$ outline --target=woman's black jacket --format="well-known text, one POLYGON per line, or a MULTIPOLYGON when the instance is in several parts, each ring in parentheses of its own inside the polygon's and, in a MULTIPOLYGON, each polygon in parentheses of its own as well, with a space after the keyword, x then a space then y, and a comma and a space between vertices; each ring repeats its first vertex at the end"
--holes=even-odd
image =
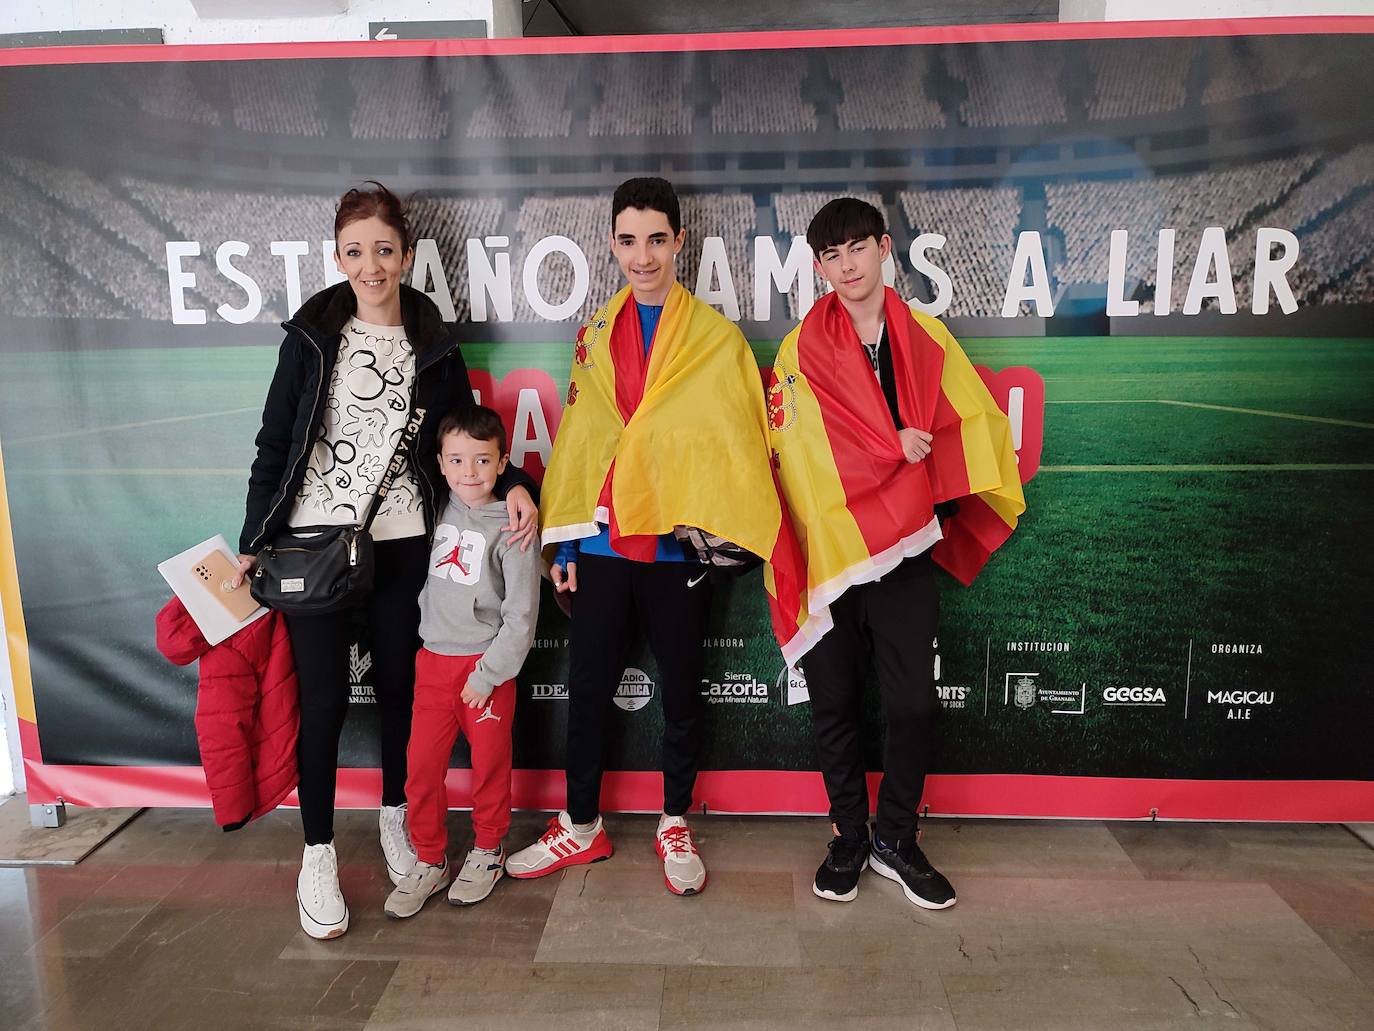
MULTIPOLYGON (((313 295, 283 327, 286 332, 263 411, 262 427, 255 440, 257 453, 250 470, 246 504, 246 516, 239 543, 240 554, 255 554, 286 525, 324 419, 329 385, 343 328, 357 310, 353 288, 345 281, 313 295)), ((436 305, 419 291, 402 284, 400 291, 402 322, 416 358, 410 410, 425 409, 414 463, 428 532, 432 532, 449 491, 437 463, 437 427, 444 414, 474 403, 467 370, 452 326, 445 324, 436 305)), ((537 488, 529 475, 509 464, 495 486, 497 496, 503 498, 513 486, 525 486, 537 502, 537 488)))

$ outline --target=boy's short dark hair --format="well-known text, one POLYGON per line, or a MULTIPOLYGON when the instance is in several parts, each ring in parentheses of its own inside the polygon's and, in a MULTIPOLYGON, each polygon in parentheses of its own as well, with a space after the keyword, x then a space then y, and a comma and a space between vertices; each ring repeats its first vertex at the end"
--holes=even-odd
POLYGON ((870 203, 854 197, 844 197, 832 200, 822 207, 812 219, 807 230, 806 238, 814 254, 818 257, 824 250, 871 236, 878 241, 887 231, 884 217, 880 210, 870 203))
POLYGON ((627 208, 658 211, 665 214, 675 237, 681 230, 681 216, 679 199, 671 183, 659 177, 640 177, 627 180, 618 186, 613 196, 611 229, 614 231, 616 217, 627 208))
POLYGON ((440 422, 437 436, 441 452, 443 438, 450 433, 461 433, 480 441, 497 440, 500 455, 506 456, 508 443, 506 432, 500 416, 493 409, 480 405, 472 405, 452 411, 445 415, 440 422))

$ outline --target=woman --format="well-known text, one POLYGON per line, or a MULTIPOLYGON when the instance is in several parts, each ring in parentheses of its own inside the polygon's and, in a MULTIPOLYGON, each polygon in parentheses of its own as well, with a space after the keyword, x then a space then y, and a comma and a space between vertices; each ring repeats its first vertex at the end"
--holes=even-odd
MULTIPOLYGON (((393 883, 406 874, 415 859, 405 827, 406 748, 409 739, 419 621, 418 597, 427 571, 430 533, 448 495, 436 458, 438 421, 448 412, 474 403, 467 371, 453 331, 427 296, 403 283, 413 259, 413 241, 403 202, 379 183, 348 191, 339 202, 335 222, 337 264, 347 279, 312 296, 289 321, 265 407, 249 481, 240 559, 241 576, 251 572, 255 554, 285 527, 360 523, 412 411, 425 410, 413 457, 383 500, 371 529, 375 546, 375 586, 361 606, 371 637, 372 672, 380 718, 383 782, 379 825, 383 852, 393 883)), ((339 740, 348 705, 348 654, 354 613, 286 617, 300 686, 299 794, 306 846, 298 882, 298 909, 303 930, 315 938, 336 938, 348 929, 348 909, 339 887, 332 833, 339 740)), ((527 547, 538 531, 531 478, 510 466, 495 490, 507 503, 514 538, 527 547)))

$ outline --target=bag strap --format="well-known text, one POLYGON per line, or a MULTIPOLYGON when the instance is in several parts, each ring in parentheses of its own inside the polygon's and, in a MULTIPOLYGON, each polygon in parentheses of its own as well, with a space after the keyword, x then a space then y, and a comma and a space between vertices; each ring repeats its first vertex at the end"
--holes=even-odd
POLYGON ((369 532, 381 504, 404 464, 408 452, 415 441, 427 410, 417 407, 412 413, 403 431, 391 460, 372 500, 365 520, 361 527, 363 533, 369 532))

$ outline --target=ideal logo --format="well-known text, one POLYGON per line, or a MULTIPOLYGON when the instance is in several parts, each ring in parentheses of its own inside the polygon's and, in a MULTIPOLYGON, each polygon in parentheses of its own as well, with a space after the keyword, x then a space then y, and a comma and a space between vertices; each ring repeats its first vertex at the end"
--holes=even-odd
POLYGON ((532 700, 568 700, 568 690, 565 683, 534 683, 532 687, 532 700))
POLYGON ((620 708, 626 711, 637 711, 647 705, 653 695, 654 683, 643 670, 631 667, 625 670, 614 697, 614 703, 620 708))
POLYGON ((349 703, 354 704, 375 704, 376 700, 372 685, 362 683, 363 679, 370 670, 372 663, 370 652, 362 652, 356 642, 350 645, 349 654, 349 676, 350 694, 349 703))
POLYGON ((752 674, 731 672, 724 674, 721 682, 714 682, 706 678, 702 679, 702 695, 712 704, 733 703, 759 704, 768 702, 769 693, 767 684, 754 678, 752 674))
POLYGON ((1113 686, 1103 690, 1103 701, 1105 705, 1122 706, 1162 706, 1166 704, 1165 692, 1161 688, 1139 687, 1127 687, 1113 686))

